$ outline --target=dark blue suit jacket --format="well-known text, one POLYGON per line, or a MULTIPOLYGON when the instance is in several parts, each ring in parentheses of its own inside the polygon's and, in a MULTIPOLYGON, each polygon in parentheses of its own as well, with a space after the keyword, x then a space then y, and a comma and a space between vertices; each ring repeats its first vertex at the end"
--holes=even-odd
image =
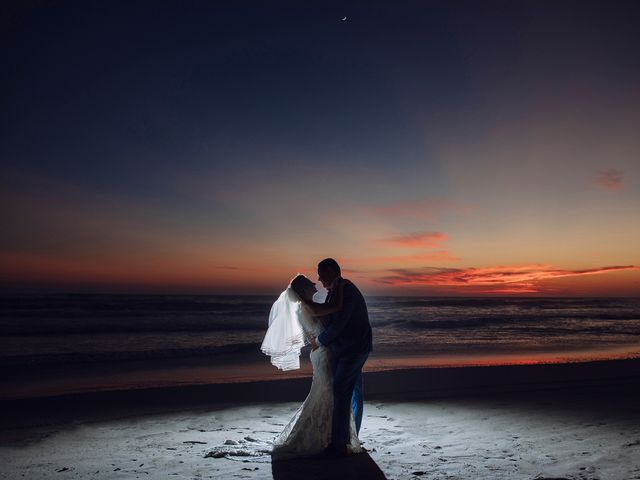
POLYGON ((329 315, 329 323, 327 327, 318 337, 320 343, 329 347, 336 356, 365 354, 372 351, 372 330, 370 325, 366 303, 361 293, 354 284, 349 283, 344 286, 343 297, 343 308, 338 312, 329 315))

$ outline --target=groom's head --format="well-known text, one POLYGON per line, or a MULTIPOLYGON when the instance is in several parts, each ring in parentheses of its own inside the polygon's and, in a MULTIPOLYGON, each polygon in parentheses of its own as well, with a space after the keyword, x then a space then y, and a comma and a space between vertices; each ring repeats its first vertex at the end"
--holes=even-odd
POLYGON ((327 258, 318 263, 318 278, 322 284, 324 288, 329 288, 334 280, 341 275, 341 271, 340 267, 336 261, 332 258, 327 258))

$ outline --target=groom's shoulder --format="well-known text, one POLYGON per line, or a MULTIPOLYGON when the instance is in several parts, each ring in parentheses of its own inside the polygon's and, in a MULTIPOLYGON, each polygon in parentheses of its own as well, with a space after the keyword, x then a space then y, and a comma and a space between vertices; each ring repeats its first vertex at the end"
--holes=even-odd
POLYGON ((356 296, 362 296, 361 292, 360 291, 354 283, 350 281, 348 281, 345 285, 345 291, 344 289, 345 295, 356 296))

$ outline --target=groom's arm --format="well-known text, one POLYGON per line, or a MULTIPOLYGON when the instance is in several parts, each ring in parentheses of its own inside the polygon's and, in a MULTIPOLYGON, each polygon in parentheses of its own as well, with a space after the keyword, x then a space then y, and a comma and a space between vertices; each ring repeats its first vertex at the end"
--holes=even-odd
POLYGON ((352 290, 353 286, 352 285, 348 285, 344 288, 342 309, 334 315, 330 325, 318 336, 316 340, 319 345, 327 345, 334 341, 342 332, 346 326, 356 307, 356 296, 352 290))
POLYGON ((344 287, 350 282, 340 277, 338 283, 334 282, 334 286, 332 287, 332 291, 335 294, 330 295, 331 299, 328 303, 316 303, 310 299, 301 298, 301 302, 305 305, 313 317, 317 317, 326 316, 339 311, 343 308, 344 287))

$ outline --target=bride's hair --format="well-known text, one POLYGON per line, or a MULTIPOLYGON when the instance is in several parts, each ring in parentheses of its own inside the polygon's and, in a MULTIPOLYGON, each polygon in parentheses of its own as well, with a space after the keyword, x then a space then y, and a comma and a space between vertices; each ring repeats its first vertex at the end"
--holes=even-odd
POLYGON ((303 274, 299 274, 291 281, 290 286, 297 295, 301 297, 305 286, 311 281, 303 274))

